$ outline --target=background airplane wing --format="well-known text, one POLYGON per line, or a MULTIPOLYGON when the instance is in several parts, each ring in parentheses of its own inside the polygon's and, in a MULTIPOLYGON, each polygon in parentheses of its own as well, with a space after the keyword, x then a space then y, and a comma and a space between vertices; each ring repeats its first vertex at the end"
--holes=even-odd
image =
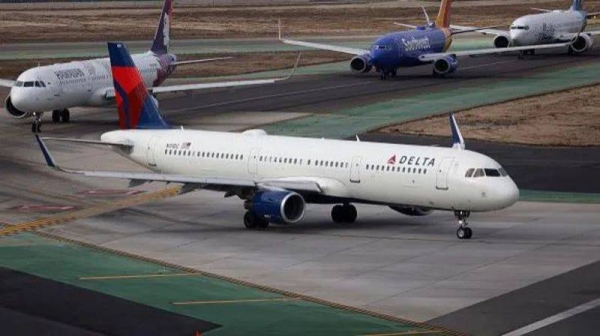
POLYGON ((544 13, 551 12, 554 10, 540 8, 531 8, 532 10, 540 12, 546 12, 544 13))
POLYGON ((472 56, 490 54, 494 54, 517 51, 548 49, 563 47, 568 47, 571 43, 566 41, 565 43, 561 43, 542 45, 523 46, 519 47, 497 48, 481 49, 477 50, 463 51, 452 52, 438 53, 424 54, 418 57, 422 62, 433 61, 446 56, 454 56, 458 57, 465 56, 472 56))
MULTIPOLYGON (((36 133, 36 139, 41 149, 48 166, 56 170, 61 171, 66 173, 79 174, 89 177, 96 177, 113 178, 130 180, 130 185, 139 185, 148 182, 156 182, 179 183, 189 186, 185 190, 190 191, 196 189, 213 189, 217 186, 222 187, 253 187, 266 189, 271 188, 285 189, 290 191, 311 192, 321 193, 322 189, 316 181, 308 179, 275 179, 265 180, 237 179, 214 177, 195 177, 175 174, 145 173, 117 171, 94 171, 67 169, 60 167, 56 162, 42 139, 36 133)), ((94 144, 102 144, 101 142, 90 140, 47 138, 48 140, 61 141, 67 141, 94 144)), ((125 146, 130 147, 130 144, 124 144, 106 143, 106 145, 117 146, 125 146)))
POLYGON ((477 32, 481 33, 485 35, 495 35, 493 36, 502 35, 508 35, 510 32, 506 30, 494 29, 490 27, 488 28, 485 27, 483 28, 474 27, 470 26, 450 25, 450 28, 459 32, 453 32, 453 34, 471 32, 477 32))
POLYGON ((293 45, 324 50, 333 51, 353 55, 359 55, 368 54, 370 50, 355 48, 347 47, 331 45, 318 43, 307 42, 287 39, 281 39, 282 43, 293 45))
POLYGON ((562 34, 557 37, 558 40, 567 41, 573 41, 577 36, 582 35, 587 35, 591 36, 600 35, 600 31, 583 31, 585 32, 577 33, 562 34))
POLYGON ((12 87, 14 85, 15 81, 3 79, 0 79, 0 86, 5 87, 12 87))
POLYGON ((171 63, 172 66, 188 65, 190 64, 203 63, 217 61, 231 59, 234 57, 216 57, 218 58, 213 58, 201 59, 193 60, 179 61, 171 63))

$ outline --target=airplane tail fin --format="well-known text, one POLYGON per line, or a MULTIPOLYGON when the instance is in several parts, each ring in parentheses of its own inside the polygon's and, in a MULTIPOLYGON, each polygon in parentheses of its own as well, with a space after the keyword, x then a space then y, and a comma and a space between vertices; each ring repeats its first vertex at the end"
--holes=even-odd
POLYGON ((583 10, 582 0, 574 0, 572 4, 570 9, 573 10, 579 11, 583 10))
POLYGON ((155 34, 152 46, 150 50, 152 52, 159 55, 168 53, 169 46, 170 42, 170 29, 172 17, 173 9, 173 0, 164 0, 164 2, 161 14, 155 34))
POLYGON ((167 129, 171 126, 166 123, 159 112, 156 100, 149 94, 140 74, 124 44, 120 43, 112 43, 108 42, 108 47, 116 99, 119 117, 119 124, 121 129, 167 129))
POLYGON ((438 28, 448 28, 450 25, 451 10, 451 6, 452 0, 442 0, 441 3, 438 15, 435 22, 435 26, 438 28))

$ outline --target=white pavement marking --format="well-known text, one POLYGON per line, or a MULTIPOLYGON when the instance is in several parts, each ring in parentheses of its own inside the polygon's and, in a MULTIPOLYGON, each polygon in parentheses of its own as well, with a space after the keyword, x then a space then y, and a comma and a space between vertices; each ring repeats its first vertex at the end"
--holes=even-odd
POLYGON ((596 299, 573 308, 554 315, 547 318, 526 326, 513 331, 501 336, 519 336, 524 335, 542 328, 560 321, 600 306, 600 299, 596 299))

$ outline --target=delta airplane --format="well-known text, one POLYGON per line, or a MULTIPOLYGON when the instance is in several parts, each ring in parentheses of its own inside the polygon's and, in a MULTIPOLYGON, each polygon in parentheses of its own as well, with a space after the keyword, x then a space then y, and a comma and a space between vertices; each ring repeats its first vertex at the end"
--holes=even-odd
POLYGON ((244 223, 247 228, 265 228, 270 224, 294 224, 302 219, 308 203, 334 204, 330 215, 334 222, 354 222, 357 218, 357 211, 353 203, 377 204, 387 206, 400 213, 411 216, 424 216, 435 210, 453 211, 459 222, 458 239, 469 239, 473 234, 466 221, 470 213, 503 209, 515 203, 519 196, 518 188, 502 167, 494 160, 484 155, 465 149, 464 141, 452 114, 450 119, 454 142, 452 148, 362 142, 278 136, 271 136, 258 129, 236 133, 173 129, 164 121, 155 102, 144 88, 143 80, 125 46, 117 43, 108 43, 121 130, 103 133, 100 141, 36 137, 48 165, 56 170, 93 177, 106 177, 130 180, 130 186, 156 181, 183 184, 181 193, 204 189, 224 192, 226 197, 237 196, 244 201, 245 208, 244 223), (126 158, 152 171, 147 173, 108 171, 85 171, 60 168, 45 145, 44 139, 110 146, 126 158))
MULTIPOLYGON (((574 0, 571 6, 568 10, 553 10, 533 8, 544 13, 523 16, 515 20, 511 25, 509 31, 493 29, 476 29, 475 27, 459 26, 452 25, 451 27, 457 29, 472 29, 486 35, 495 35, 493 43, 496 48, 506 48, 512 46, 527 46, 568 42, 568 54, 580 54, 591 49, 594 43, 592 36, 600 34, 600 31, 584 31, 587 24, 587 19, 599 15, 600 12, 592 13, 584 12, 581 0, 574 0)), ((528 54, 535 54, 535 49, 522 51, 523 55, 528 54)))
MULTIPOLYGON (((370 50, 285 39, 281 38, 281 27, 279 31, 279 38, 283 43, 338 52, 354 55, 350 62, 351 69, 357 73, 367 73, 374 67, 380 74, 382 79, 396 76, 399 68, 418 66, 426 64, 433 64, 433 76, 444 76, 455 72, 458 68, 457 57, 500 53, 497 48, 463 51, 448 52, 453 35, 481 30, 486 28, 468 27, 464 29, 453 29, 450 25, 450 13, 452 0, 442 0, 438 16, 434 23, 430 22, 426 11, 427 26, 417 26, 400 24, 414 29, 409 31, 395 32, 379 37, 372 45, 370 50)), ((501 52, 554 48, 567 46, 571 43, 559 43, 546 45, 531 45, 527 47, 505 47, 501 52)))
MULTIPOLYGON (((15 81, 0 79, 0 86, 11 87, 10 93, 5 101, 5 109, 12 117, 20 119, 34 116, 35 120, 32 124, 32 132, 40 132, 41 118, 44 111, 52 111, 52 122, 68 122, 70 118, 69 108, 79 106, 101 106, 114 103, 115 95, 108 57, 83 61, 56 64, 47 66, 41 66, 24 71, 15 81)), ((142 75, 143 81, 153 95, 161 93, 224 87, 265 84, 272 83, 286 78, 204 83, 168 86, 159 87, 172 73, 178 65, 221 60, 226 58, 216 58, 186 61, 177 61, 176 55, 169 53, 170 33, 173 0, 164 0, 163 8, 151 48, 148 52, 134 55, 133 58, 142 75)))

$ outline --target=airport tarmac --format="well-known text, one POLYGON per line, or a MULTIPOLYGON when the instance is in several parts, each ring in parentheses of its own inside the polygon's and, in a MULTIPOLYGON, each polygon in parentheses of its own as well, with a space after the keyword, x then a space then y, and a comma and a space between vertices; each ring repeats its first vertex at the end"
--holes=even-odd
MULTIPOLYGON (((330 207, 310 205, 304 223, 292 226, 276 226, 264 231, 247 231, 242 224, 243 207, 238 199, 223 199, 221 194, 201 191, 112 212, 112 204, 126 201, 121 197, 90 197, 88 190, 124 190, 127 182, 69 176, 47 169, 30 133, 27 121, 15 121, 3 113, 0 120, 0 206, 3 212, 2 220, 14 224, 31 222, 53 214, 18 208, 23 205, 73 206, 80 210, 96 206, 106 206, 106 212, 92 217, 81 216, 42 230, 49 233, 149 258, 409 320, 432 323, 458 332, 486 335, 498 335, 530 324, 597 298, 597 280, 598 268, 596 262, 600 257, 600 204, 589 204, 520 202, 505 211, 472 215, 471 224, 475 233, 472 241, 458 241, 455 236, 456 222, 451 214, 440 212, 421 218, 404 217, 387 208, 358 205, 359 221, 351 225, 333 224, 329 218, 330 207), (491 320, 488 312, 502 311, 491 320), (572 286, 573 278, 581 280, 580 286, 572 286)), ((476 87, 482 84, 597 60, 597 54, 579 58, 539 56, 530 63, 499 57, 468 58, 454 78, 431 80, 427 66, 408 70, 394 81, 382 82, 370 74, 365 78, 347 73, 302 76, 278 86, 216 91, 160 100, 167 118, 177 125, 193 128, 228 130, 240 130, 383 100, 401 96, 408 97, 422 90, 442 92, 457 87, 476 87)), ((132 170, 139 169, 105 149, 63 144, 50 144, 56 159, 67 167, 132 170)), ((94 138, 117 125, 112 108, 72 110, 73 123, 68 125, 43 125, 47 135, 94 138)), ((566 319, 544 330, 558 334, 564 327, 589 326, 597 317, 597 309, 588 314, 566 319)), ((137 189, 148 193, 165 187, 154 183, 137 189)))

